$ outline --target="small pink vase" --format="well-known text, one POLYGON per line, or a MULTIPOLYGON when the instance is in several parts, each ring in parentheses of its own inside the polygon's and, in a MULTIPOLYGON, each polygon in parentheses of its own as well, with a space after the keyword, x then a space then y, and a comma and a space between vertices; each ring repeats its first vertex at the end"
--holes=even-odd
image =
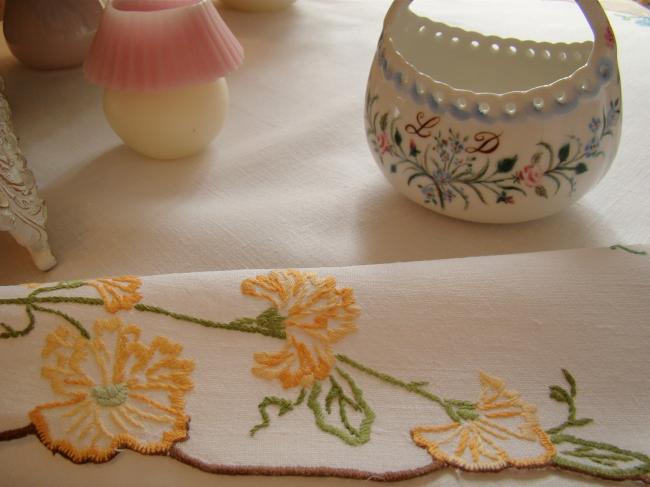
POLYGON ((104 8, 99 0, 6 0, 4 19, 4 33, 10 50, 23 64, 36 69, 56 69, 76 67, 83 63, 96 31, 104 8))

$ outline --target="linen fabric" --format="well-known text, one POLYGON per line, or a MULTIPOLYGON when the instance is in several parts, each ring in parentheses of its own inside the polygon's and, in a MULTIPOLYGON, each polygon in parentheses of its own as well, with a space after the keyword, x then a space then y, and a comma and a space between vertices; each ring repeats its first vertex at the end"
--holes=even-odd
MULTIPOLYGON (((549 386, 558 385, 570 390, 561 370, 565 367, 577 383, 577 418, 592 418, 593 423, 571 428, 571 435, 647 454, 650 418, 647 406, 650 381, 645 373, 650 335, 646 302, 650 287, 650 257, 608 248, 341 268, 321 268, 314 271, 319 278, 335 277, 337 289, 351 288, 359 312, 352 315, 357 328, 332 344, 337 366, 351 377, 375 415, 368 442, 354 446, 319 428, 310 407, 305 403, 279 417, 277 408, 269 408, 270 424, 251 437, 250 429, 261 422, 259 405, 265 397, 296 399, 301 387, 284 389, 279 379, 255 375, 251 369, 260 363, 256 353, 282 350, 282 341, 255 333, 206 328, 199 324, 135 308, 110 313, 104 307, 78 303, 42 303, 73 317, 95 336, 93 321, 115 317, 142 330, 137 341, 148 345, 157 335, 183 347, 177 359, 194 360, 193 389, 185 394, 184 413, 190 417, 188 440, 176 444, 179 451, 204 465, 231 468, 233 473, 246 473, 246 469, 287 467, 327 476, 328 469, 367 472, 367 476, 398 475, 430 467, 434 458, 414 443, 410 433, 413 428, 451 423, 440 405, 351 365, 342 356, 366 367, 413 384, 440 397, 475 402, 493 392, 483 374, 502 380, 510 394, 516 390, 539 426, 548 430, 566 421, 568 406, 549 397, 549 386)), ((90 478, 96 485, 173 485, 181 481, 203 486, 218 481, 209 474, 200 473, 173 459, 142 455, 126 449, 107 464, 78 466, 58 455, 53 457, 34 435, 0 444, 3 485, 47 484, 49 480, 66 478, 66 485, 85 485, 90 478)), ((78 337, 77 330, 57 314, 38 312, 34 330, 23 337, 0 340, 0 363, 3 373, 0 401, 0 432, 28 425, 28 411, 61 398, 54 391, 45 368, 63 334, 52 335, 59 326, 78 337)), ((268 301, 240 292, 240 283, 268 272, 247 270, 146 277, 139 289, 139 304, 163 308, 176 314, 222 322, 256 316, 270 306, 268 301)), ((506 485, 513 481, 535 485, 582 485, 582 477, 556 470, 520 472, 457 474, 451 468, 446 468, 404 485, 506 485)), ((23 322, 25 312, 20 305, 3 305, 1 300, 29 295, 38 285, 0 288, 0 318, 10 327, 23 322)), ((539 441, 506 442, 497 438, 514 455, 526 459, 544 454, 539 441)), ((66 417, 44 411, 51 433, 75 439, 81 430, 56 426, 66 417)), ((71 296, 98 297, 96 287, 85 286, 37 294, 43 296, 71 296)), ((255 485, 260 479, 217 478, 224 485, 255 485)), ((311 485, 304 479, 284 480, 283 485, 311 485)), ((329 424, 337 425, 336 409, 325 417, 329 424)), ((358 425, 362 417, 350 409, 350 421, 358 425)), ((332 369, 331 374, 349 391, 345 379, 332 369)), ((336 485, 342 480, 313 481, 315 485, 336 485)), ((94 359, 91 353, 81 361, 84 371, 94 359)), ((324 378, 322 405, 330 382, 324 378)))

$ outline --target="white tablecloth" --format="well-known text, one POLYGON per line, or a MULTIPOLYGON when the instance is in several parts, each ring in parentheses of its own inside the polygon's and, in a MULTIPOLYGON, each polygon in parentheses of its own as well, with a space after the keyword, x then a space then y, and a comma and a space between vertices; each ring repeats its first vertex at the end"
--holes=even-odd
MULTIPOLYGON (((232 98, 229 118, 222 134, 205 152, 187 160, 164 162, 144 159, 123 146, 105 121, 101 108, 101 90, 86 83, 80 70, 43 73, 25 70, 5 51, 0 60, 14 114, 16 130, 49 207, 49 232, 60 265, 46 275, 36 271, 26 251, 16 245, 8 234, 0 234, 0 284, 132 273, 141 275, 225 269, 352 265, 649 242, 650 238, 650 204, 647 124, 650 102, 647 92, 650 76, 650 28, 646 20, 615 13, 611 15, 619 38, 624 97, 623 140, 615 165, 600 185, 569 211, 537 222, 508 226, 470 224, 436 215, 406 200, 389 186, 375 166, 367 146, 362 121, 366 78, 388 0, 300 0, 291 10, 256 16, 222 9, 223 16, 244 45, 247 55, 245 66, 229 78, 232 98)), ((590 33, 575 4, 550 0, 439 1, 418 0, 415 7, 429 9, 435 18, 491 32, 537 38, 586 39, 590 33)))

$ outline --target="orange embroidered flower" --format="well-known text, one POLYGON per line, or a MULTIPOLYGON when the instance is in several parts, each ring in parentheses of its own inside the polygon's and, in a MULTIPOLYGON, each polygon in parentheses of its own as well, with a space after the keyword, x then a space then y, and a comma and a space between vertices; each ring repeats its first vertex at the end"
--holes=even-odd
POLYGON ((104 302, 105 309, 111 313, 115 313, 121 310, 129 310, 142 299, 142 295, 138 292, 142 282, 138 277, 132 276, 123 276, 112 278, 104 278, 87 281, 86 283, 96 289, 104 302))
POLYGON ((184 396, 194 387, 190 377, 194 365, 191 360, 180 358, 182 346, 162 337, 155 337, 148 347, 140 342, 140 329, 134 324, 127 325, 116 319, 95 321, 93 339, 87 340, 63 325, 48 336, 42 354, 46 364, 42 369, 42 376, 49 380, 53 391, 61 399, 38 406, 28 414, 41 441, 52 451, 61 453, 76 463, 108 461, 117 454, 120 448, 128 448, 144 454, 165 454, 175 442, 186 439, 189 419, 184 410, 184 396))
POLYGON ((547 466, 556 454, 554 445, 540 426, 535 407, 521 400, 519 392, 507 390, 504 382, 500 379, 481 373, 480 378, 482 389, 476 408, 472 413, 475 417, 461 423, 455 422, 437 425, 416 427, 411 430, 412 437, 416 444, 426 449, 435 460, 468 471, 499 471, 509 467, 530 468, 547 466))
POLYGON ((256 376, 270 380, 278 379, 285 388, 310 386, 314 381, 327 379, 336 360, 331 345, 337 342, 347 335, 356 331, 355 321, 359 314, 351 288, 338 289, 334 277, 322 279, 311 273, 290 270, 281 272, 273 272, 242 281, 241 288, 243 294, 266 300, 285 317, 285 328, 287 339, 284 348, 278 352, 266 352, 254 354, 254 364, 252 371, 256 376))

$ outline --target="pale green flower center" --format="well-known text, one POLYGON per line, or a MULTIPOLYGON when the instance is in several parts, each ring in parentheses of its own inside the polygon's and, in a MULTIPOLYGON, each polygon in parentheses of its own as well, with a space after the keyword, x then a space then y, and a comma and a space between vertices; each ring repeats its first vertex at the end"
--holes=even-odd
POLYGON ((100 406, 107 407, 114 407, 119 406, 127 400, 127 389, 126 384, 122 383, 117 384, 113 384, 105 386, 96 386, 91 389, 91 394, 95 400, 100 406))
POLYGON ((467 421, 473 421, 477 420, 481 417, 480 416, 474 409, 470 408, 460 408, 456 410, 456 413, 462 420, 467 421))

